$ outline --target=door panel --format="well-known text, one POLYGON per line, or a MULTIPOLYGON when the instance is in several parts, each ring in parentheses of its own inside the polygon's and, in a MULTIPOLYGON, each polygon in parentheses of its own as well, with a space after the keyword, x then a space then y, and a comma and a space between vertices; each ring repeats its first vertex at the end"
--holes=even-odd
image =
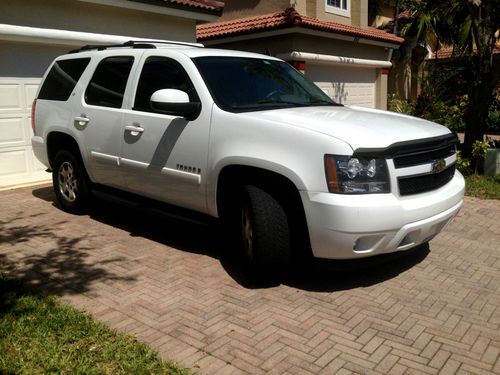
POLYGON ((205 188, 205 176, 207 161, 210 113, 208 108, 203 108, 197 119, 189 121, 181 117, 153 113, 148 103, 153 92, 160 89, 173 88, 187 92, 191 101, 200 101, 189 78, 181 65, 174 60, 166 57, 149 56, 144 58, 145 62, 139 78, 133 108, 125 111, 122 132, 122 149, 119 163, 124 170, 123 177, 127 190, 169 203, 200 211, 206 211, 205 188))
POLYGON ((81 144, 86 146, 87 169, 93 181, 99 183, 117 187, 122 187, 121 173, 119 167, 119 155, 121 144, 121 135, 123 120, 123 110, 121 109, 129 76, 135 60, 139 56, 133 52, 125 54, 108 57, 100 61, 97 66, 92 72, 92 78, 82 80, 89 83, 87 87, 83 88, 84 94, 74 114, 74 126, 81 139, 81 144))

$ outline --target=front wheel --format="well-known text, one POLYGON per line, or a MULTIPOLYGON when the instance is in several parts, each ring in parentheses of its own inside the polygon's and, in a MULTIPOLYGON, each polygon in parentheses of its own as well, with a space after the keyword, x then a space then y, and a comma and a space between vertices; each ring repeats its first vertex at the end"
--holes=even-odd
POLYGON ((65 150, 61 150, 55 155, 53 166, 53 184, 58 203, 66 211, 72 213, 82 213, 88 206, 90 195, 89 182, 82 164, 73 154, 65 150))
POLYGON ((288 267, 290 260, 290 234, 288 220, 286 212, 282 205, 272 196, 267 192, 253 185, 246 185, 243 190, 240 211, 241 244, 244 260, 251 273, 255 276, 261 276, 271 273, 281 273, 288 267))

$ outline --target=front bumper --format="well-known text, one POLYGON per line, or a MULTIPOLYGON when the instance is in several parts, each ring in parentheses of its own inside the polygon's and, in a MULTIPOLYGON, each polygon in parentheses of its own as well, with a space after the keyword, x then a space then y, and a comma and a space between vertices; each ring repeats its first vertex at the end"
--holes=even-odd
POLYGON ((462 205, 465 187, 464 179, 460 173, 456 172, 452 180, 444 186, 432 192, 403 197, 398 197, 393 194, 346 195, 317 192, 302 191, 301 195, 307 219, 313 255, 318 258, 335 259, 352 259, 406 250, 427 242, 440 232, 459 211, 462 205))

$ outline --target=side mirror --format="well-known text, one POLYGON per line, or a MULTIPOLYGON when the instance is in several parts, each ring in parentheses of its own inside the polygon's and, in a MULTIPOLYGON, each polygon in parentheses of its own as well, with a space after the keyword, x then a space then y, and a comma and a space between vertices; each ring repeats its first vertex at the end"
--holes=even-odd
POLYGON ((197 102, 190 102, 188 94, 183 91, 175 89, 162 89, 153 93, 150 99, 150 105, 153 111, 164 114, 183 117, 190 121, 191 121, 197 118, 201 110, 201 103, 197 102))

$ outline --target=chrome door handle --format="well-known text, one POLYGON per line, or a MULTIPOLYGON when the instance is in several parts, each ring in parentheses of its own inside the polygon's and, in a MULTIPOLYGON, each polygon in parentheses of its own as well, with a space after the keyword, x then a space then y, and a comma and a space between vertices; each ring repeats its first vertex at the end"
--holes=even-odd
POLYGON ((78 116, 74 118, 74 120, 78 125, 83 126, 89 122, 90 121, 89 118, 85 117, 85 115, 81 115, 83 116, 78 116))
POLYGON ((146 130, 138 125, 126 125, 125 128, 126 132, 127 131, 138 133, 141 133, 145 131, 146 130))

